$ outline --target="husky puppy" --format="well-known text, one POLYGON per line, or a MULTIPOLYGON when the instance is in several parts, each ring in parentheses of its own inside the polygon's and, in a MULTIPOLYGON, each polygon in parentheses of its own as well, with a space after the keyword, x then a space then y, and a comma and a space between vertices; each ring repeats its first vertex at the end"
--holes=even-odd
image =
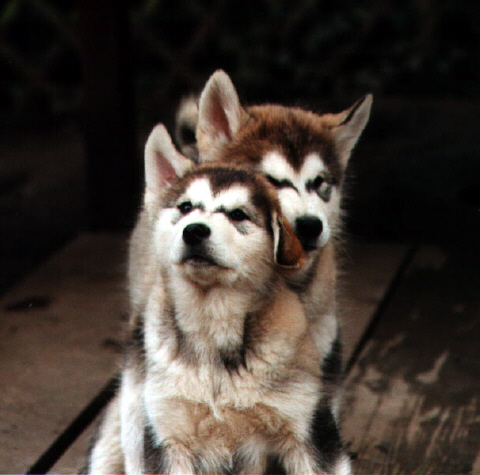
MULTIPOLYGON (((182 149, 191 154, 196 145, 199 162, 220 160, 254 169, 264 174, 277 190, 283 213, 294 229, 307 255, 307 263, 301 270, 288 276, 288 284, 299 296, 303 303, 320 358, 325 383, 323 389, 326 398, 332 398, 340 381, 341 366, 339 329, 336 314, 336 295, 337 265, 336 248, 340 229, 342 188, 346 168, 352 151, 368 121, 373 97, 369 94, 342 113, 320 115, 300 109, 268 104, 244 108, 241 104, 233 83, 225 72, 217 71, 210 78, 200 96, 198 104, 194 97, 190 97, 181 104, 177 114, 177 137, 182 149), (196 123, 195 142, 186 131, 196 123)), ((337 413, 337 402, 333 397, 332 410, 337 413)))
POLYGON ((120 394, 108 406, 89 460, 89 473, 110 473, 114 470, 130 473, 344 473, 341 445, 321 392, 322 383, 316 347, 311 337, 305 312, 297 294, 285 284, 284 273, 299 272, 305 259, 301 244, 282 213, 274 187, 262 176, 247 169, 223 164, 207 164, 197 167, 176 152, 164 128, 158 126, 149 138, 146 149, 146 193, 140 243, 150 241, 150 247, 144 245, 150 262, 143 267, 147 276, 137 287, 136 308, 139 312, 132 318, 126 362, 122 375, 120 394), (164 166, 172 160, 178 168, 164 166))

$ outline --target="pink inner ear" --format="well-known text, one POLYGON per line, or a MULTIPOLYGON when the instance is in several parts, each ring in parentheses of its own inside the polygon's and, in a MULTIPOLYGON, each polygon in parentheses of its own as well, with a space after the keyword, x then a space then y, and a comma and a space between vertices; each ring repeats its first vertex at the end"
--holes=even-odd
POLYGON ((221 102, 220 98, 216 95, 212 98, 211 109, 211 122, 217 135, 222 134, 226 136, 228 140, 231 140, 231 132, 227 116, 221 102))
POLYGON ((174 169, 167 159, 161 154, 157 152, 156 156, 157 160, 157 165, 161 180, 165 184, 169 184, 173 182, 177 179, 177 176, 174 169))

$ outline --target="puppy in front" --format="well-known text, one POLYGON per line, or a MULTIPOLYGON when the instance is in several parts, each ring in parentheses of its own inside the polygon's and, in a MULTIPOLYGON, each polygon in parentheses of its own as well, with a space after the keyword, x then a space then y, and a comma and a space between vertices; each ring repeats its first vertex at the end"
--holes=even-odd
POLYGON ((321 394, 322 381, 316 346, 311 336, 303 305, 297 295, 285 282, 285 274, 301 271, 306 258, 301 244, 282 213, 275 188, 261 175, 251 170, 223 164, 207 164, 196 167, 188 159, 179 157, 163 127, 156 127, 146 147, 146 187, 143 238, 150 238, 148 277, 139 292, 146 297, 132 319, 120 391, 109 405, 90 456, 89 473, 109 473, 114 469, 128 473, 232 473, 257 474, 280 473, 299 474, 338 473, 345 463, 334 420, 325 415, 331 414, 321 394), (165 162, 177 163, 176 169, 165 166, 165 162))

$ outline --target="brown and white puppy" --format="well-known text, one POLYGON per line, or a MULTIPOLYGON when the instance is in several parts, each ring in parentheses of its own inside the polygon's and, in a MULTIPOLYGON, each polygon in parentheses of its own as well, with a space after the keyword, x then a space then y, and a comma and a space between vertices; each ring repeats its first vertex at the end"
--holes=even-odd
POLYGON ((322 469, 311 436, 311 424, 319 402, 320 377, 313 343, 309 337, 302 306, 280 277, 277 266, 296 266, 302 255, 300 245, 282 217, 274 193, 261 177, 242 169, 204 166, 187 175, 169 190, 155 228, 159 276, 148 302, 144 318, 146 372, 144 394, 147 423, 147 446, 150 459, 154 451, 156 464, 145 469, 169 473, 265 473, 270 456, 279 458, 288 473, 314 473, 322 469))
POLYGON ((340 473, 346 463, 335 429, 320 393, 322 384, 317 352, 309 330, 303 306, 294 292, 285 283, 284 272, 299 271, 305 256, 301 245, 282 214, 274 188, 264 177, 247 169, 217 164, 207 164, 188 171, 187 160, 183 171, 171 172, 172 168, 164 167, 165 152, 173 153, 167 132, 161 127, 154 130, 146 149, 146 190, 142 242, 150 241, 151 246, 143 246, 149 261, 143 268, 147 277, 137 289, 138 314, 132 319, 126 362, 122 377, 120 394, 111 402, 90 457, 89 470, 93 473, 105 473, 123 466, 127 473, 272 473, 277 471, 289 473, 340 473), (119 439, 123 460, 119 460, 119 439))
MULTIPOLYGON (((288 276, 289 286, 296 291, 304 305, 320 358, 325 381, 324 392, 326 398, 331 398, 339 381, 340 363, 340 343, 336 309, 337 265, 336 248, 340 231, 342 188, 346 168, 352 151, 368 121, 373 97, 369 94, 348 109, 340 113, 320 115, 300 109, 268 104, 243 108, 233 84, 226 72, 217 71, 210 78, 200 96, 198 104, 192 96, 182 103, 177 114, 177 139, 189 154, 196 147, 200 162, 222 161, 251 168, 261 172, 277 189, 283 213, 294 229, 307 255, 307 263, 301 270, 288 276), (196 143, 192 141, 185 130, 196 124, 196 143)), ((332 399, 332 409, 336 413, 336 401, 332 399)))

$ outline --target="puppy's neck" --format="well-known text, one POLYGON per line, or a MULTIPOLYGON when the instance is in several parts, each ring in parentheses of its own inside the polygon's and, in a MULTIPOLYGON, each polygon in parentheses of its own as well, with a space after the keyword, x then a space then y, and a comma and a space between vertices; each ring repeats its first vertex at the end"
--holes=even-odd
POLYGON ((308 256, 306 264, 303 268, 297 271, 290 272, 285 275, 285 279, 289 287, 297 293, 301 294, 310 287, 311 283, 315 278, 317 271, 318 264, 320 256, 322 250, 318 251, 318 249, 308 256))
POLYGON ((336 277, 335 254, 335 247, 330 239, 324 248, 314 251, 308 257, 306 265, 300 270, 286 274, 285 279, 290 288, 299 294, 303 294, 312 290, 312 283, 315 282, 315 288, 322 288, 326 286, 330 287, 336 277))
POLYGON ((248 315, 258 312, 270 302, 272 292, 261 292, 257 289, 245 288, 217 285, 207 288, 199 286, 180 276, 174 274, 169 277, 169 293, 174 309, 176 325, 200 358, 202 356, 211 357, 214 352, 229 352, 243 346, 245 321, 248 315))

